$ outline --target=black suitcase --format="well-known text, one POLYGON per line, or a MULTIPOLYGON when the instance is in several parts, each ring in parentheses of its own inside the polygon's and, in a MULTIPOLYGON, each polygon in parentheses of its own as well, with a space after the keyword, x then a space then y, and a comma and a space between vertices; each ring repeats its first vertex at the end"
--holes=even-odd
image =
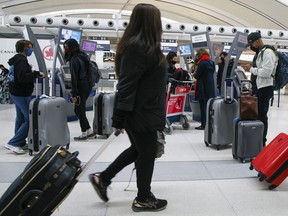
POLYGON ((262 151, 263 145, 263 135, 264 125, 261 121, 257 120, 252 120, 242 121, 241 122, 239 118, 235 118, 233 122, 233 126, 234 128, 233 132, 232 153, 234 159, 238 159, 239 158, 242 163, 245 163, 248 159, 249 161, 251 160, 255 157, 262 151))
POLYGON ((79 159, 77 158, 78 152, 71 153, 66 149, 59 145, 53 146, 47 146, 40 151, 30 162, 23 171, 9 187, 0 199, 0 216, 50 216, 54 211, 70 193, 80 178, 92 163, 92 162, 96 160, 105 149, 113 140, 117 136, 121 133, 118 130, 117 133, 111 135, 89 161, 82 167, 79 159))

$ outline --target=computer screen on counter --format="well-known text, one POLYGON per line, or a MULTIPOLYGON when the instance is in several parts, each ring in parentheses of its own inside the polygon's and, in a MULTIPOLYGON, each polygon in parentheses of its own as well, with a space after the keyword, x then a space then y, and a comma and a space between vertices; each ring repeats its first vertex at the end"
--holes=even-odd
POLYGON ((190 56, 192 55, 192 51, 191 44, 182 44, 180 45, 179 46, 180 56, 190 56))
POLYGON ((86 40, 82 40, 80 47, 80 49, 84 52, 94 54, 97 48, 97 42, 95 41, 86 40))

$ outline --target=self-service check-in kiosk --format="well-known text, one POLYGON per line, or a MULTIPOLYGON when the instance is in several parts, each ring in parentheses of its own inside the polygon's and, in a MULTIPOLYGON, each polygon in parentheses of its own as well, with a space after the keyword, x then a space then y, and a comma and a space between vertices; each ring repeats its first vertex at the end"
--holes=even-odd
MULTIPOLYGON (((67 101, 67 120, 70 121, 76 120, 77 118, 74 112, 74 106, 75 105, 70 102, 71 94, 71 76, 70 69, 68 65, 62 65, 57 71, 56 69, 55 84, 55 96, 62 97, 67 101)), ((86 102, 86 110, 93 110, 93 99, 96 93, 96 84, 92 89, 88 98, 86 102)))

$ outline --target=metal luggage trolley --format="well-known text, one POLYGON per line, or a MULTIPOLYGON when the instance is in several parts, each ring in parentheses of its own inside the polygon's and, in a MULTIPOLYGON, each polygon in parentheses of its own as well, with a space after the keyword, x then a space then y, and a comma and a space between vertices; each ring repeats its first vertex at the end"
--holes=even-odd
POLYGON ((169 81, 167 90, 166 109, 166 125, 164 131, 167 134, 172 134, 173 130, 172 123, 178 122, 182 125, 183 129, 188 129, 190 126, 187 116, 184 113, 186 97, 189 92, 194 81, 179 81, 169 77, 168 81, 169 81))

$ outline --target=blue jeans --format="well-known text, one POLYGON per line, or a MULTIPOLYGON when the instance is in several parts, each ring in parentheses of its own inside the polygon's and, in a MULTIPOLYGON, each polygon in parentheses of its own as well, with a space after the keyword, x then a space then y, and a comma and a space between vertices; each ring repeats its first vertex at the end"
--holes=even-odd
POLYGON ((26 139, 28 135, 29 127, 29 104, 31 100, 31 96, 25 96, 27 97, 10 95, 15 105, 16 111, 16 116, 14 132, 15 133, 13 137, 8 143, 10 145, 22 147, 26 144, 26 139))

